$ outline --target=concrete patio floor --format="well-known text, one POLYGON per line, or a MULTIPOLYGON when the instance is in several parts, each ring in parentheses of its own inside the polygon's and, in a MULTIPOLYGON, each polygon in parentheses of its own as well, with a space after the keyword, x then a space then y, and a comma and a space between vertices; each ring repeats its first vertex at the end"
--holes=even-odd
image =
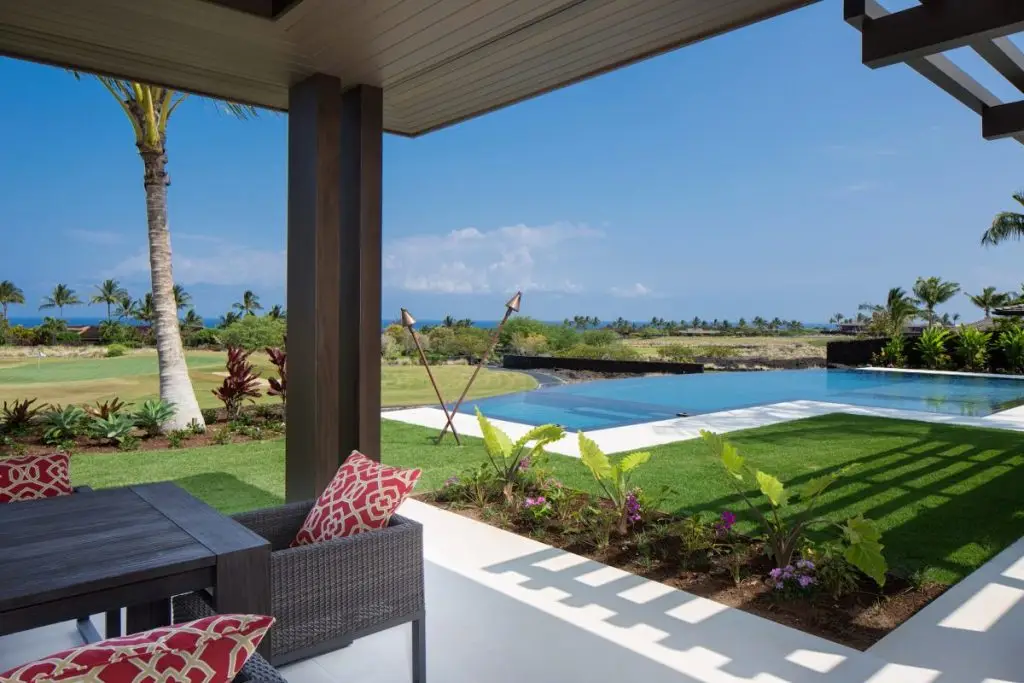
MULTIPOLYGON (((424 523, 426 563, 428 678, 436 683, 605 682, 614 681, 732 683, 1024 683, 1024 660, 1021 637, 1024 630, 1024 538, 867 651, 863 653, 438 509, 410 500, 401 512, 424 523)), ((348 647, 283 669, 290 683, 404 683, 409 681, 410 630, 403 626, 359 641, 348 647)), ((0 670, 78 643, 73 624, 67 623, 0 638, 0 670)))

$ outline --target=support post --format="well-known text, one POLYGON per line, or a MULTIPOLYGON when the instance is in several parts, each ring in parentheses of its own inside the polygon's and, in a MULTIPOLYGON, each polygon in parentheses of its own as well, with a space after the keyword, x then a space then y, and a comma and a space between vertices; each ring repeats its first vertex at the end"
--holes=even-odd
POLYGON ((286 497, 290 502, 314 497, 325 488, 338 466, 354 448, 379 460, 380 378, 380 325, 382 94, 379 88, 360 85, 343 92, 340 80, 318 73, 291 87, 289 98, 288 223, 287 275, 289 379, 289 406, 286 433, 286 497))

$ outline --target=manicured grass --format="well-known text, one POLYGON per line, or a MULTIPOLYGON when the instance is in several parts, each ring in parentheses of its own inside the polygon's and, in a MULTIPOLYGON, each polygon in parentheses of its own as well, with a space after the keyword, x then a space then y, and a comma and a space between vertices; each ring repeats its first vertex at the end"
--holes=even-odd
MULTIPOLYGON (((890 566, 905 576, 916 573, 924 580, 953 584, 1024 534, 1024 439, 1012 432, 843 415, 831 415, 735 433, 730 437, 750 463, 792 486, 855 462, 860 465, 825 495, 820 512, 835 521, 860 513, 879 522, 890 566)), ((171 479, 219 508, 229 512, 280 502, 283 492, 283 444, 282 440, 191 450, 81 456, 73 458, 73 481, 98 487, 171 479)), ((682 510, 717 515, 726 508, 737 512, 744 527, 751 530, 750 517, 731 488, 724 472, 700 441, 694 440, 654 448, 652 460, 637 472, 636 483, 651 493, 664 484, 673 488, 661 506, 668 511, 682 510)), ((424 468, 419 491, 440 487, 446 478, 485 461, 481 441, 464 436, 464 447, 456 447, 450 437, 439 447, 432 444, 435 431, 385 420, 381 422, 384 461, 400 466, 424 468)), ((589 474, 577 460, 551 454, 548 468, 567 485, 596 491, 589 474)))
MULTIPOLYGON (((25 358, 0 364, 0 396, 6 399, 38 397, 40 403, 90 403, 115 397, 131 403, 158 397, 157 359, 154 351, 143 351, 119 358, 25 358)), ((415 366, 383 366, 382 371, 383 404, 387 406, 429 404, 437 401, 423 368, 415 366)), ((211 392, 223 382, 226 353, 211 351, 194 351, 186 353, 194 389, 201 407, 214 408, 222 405, 211 392)), ((478 398, 536 388, 536 381, 524 374, 483 369, 474 384, 470 396, 478 398)), ((474 368, 454 365, 431 368, 446 399, 456 400, 474 368)), ((263 377, 275 376, 276 372, 263 353, 254 353, 251 358, 263 377)), ((261 400, 277 402, 275 398, 264 396, 261 400)))

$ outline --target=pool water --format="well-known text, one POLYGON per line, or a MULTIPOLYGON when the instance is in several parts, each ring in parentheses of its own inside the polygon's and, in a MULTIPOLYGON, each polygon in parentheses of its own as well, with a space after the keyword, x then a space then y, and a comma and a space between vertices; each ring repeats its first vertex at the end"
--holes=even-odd
POLYGON ((693 415, 795 400, 814 400, 856 405, 974 416, 983 416, 1024 403, 1024 380, 850 370, 822 370, 809 370, 715 373, 646 377, 569 384, 468 402, 460 408, 460 412, 472 413, 477 406, 487 417, 534 425, 556 423, 570 429, 596 429, 677 417, 681 413, 693 415))

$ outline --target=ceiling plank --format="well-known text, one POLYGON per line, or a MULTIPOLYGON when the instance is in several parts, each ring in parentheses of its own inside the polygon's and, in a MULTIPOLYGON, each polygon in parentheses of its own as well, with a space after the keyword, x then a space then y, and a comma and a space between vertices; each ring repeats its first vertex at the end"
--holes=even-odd
POLYGON ((1021 101, 987 108, 983 113, 983 137, 987 140, 993 140, 1024 135, 1024 101, 1021 101))
POLYGON ((1024 94, 1024 53, 1008 38, 1003 37, 990 41, 985 41, 972 45, 973 49, 1006 79, 1024 94))

